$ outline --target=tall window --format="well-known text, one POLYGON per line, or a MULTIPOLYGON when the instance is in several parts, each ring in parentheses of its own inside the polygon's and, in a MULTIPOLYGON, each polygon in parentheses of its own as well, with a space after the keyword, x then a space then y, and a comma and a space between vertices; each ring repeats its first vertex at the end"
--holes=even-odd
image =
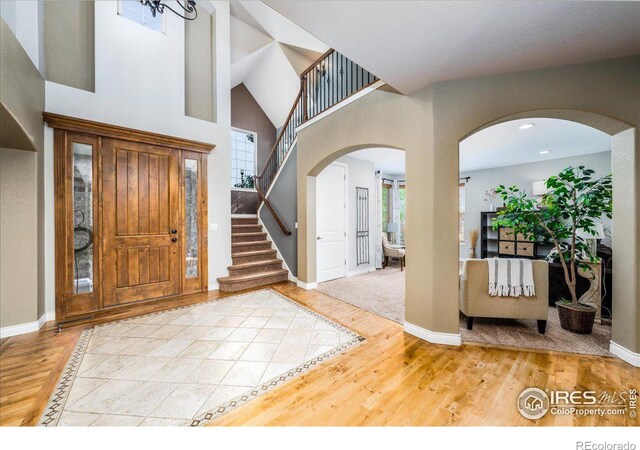
MULTIPOLYGON (((393 218, 393 202, 392 185, 383 182, 382 187, 382 231, 386 233, 388 232, 388 224, 392 222, 393 218)), ((405 227, 406 219, 406 191, 404 183, 403 185, 399 185, 399 203, 400 237, 400 241, 404 242, 405 227)))
POLYGON ((400 210, 400 223, 401 229, 400 236, 400 240, 403 244, 405 241, 405 235, 406 213, 406 193, 405 184, 399 186, 400 210))
POLYGON ((165 15, 157 13, 155 17, 152 16, 151 10, 148 6, 144 5, 138 0, 118 0, 118 14, 124 17, 148 28, 155 31, 161 32, 165 32, 164 19, 165 15))
POLYGON ((459 183, 459 242, 464 244, 465 240, 464 238, 465 236, 465 230, 464 226, 465 214, 465 183, 459 183))
POLYGON ((255 133, 239 130, 231 130, 231 179, 232 187, 239 188, 254 189, 254 181, 256 173, 256 147, 257 137, 255 133))
POLYGON ((389 184, 383 183, 382 188, 383 186, 382 193, 382 231, 387 233, 387 225, 391 220, 391 185, 389 184))

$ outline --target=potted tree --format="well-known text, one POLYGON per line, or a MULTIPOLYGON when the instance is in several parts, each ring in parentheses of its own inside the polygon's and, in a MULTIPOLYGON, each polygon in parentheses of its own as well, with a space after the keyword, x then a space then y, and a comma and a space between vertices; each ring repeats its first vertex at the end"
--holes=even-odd
POLYGON ((591 333, 596 313, 596 308, 585 303, 587 299, 577 298, 576 291, 577 270, 594 278, 595 274, 591 266, 598 263, 598 258, 594 251, 577 232, 581 229, 588 234, 596 235, 595 223, 604 215, 608 218, 612 218, 612 174, 593 180, 594 171, 583 166, 566 168, 557 175, 549 177, 545 182, 548 192, 543 195, 541 202, 527 197, 526 193, 514 186, 508 188, 501 185, 495 190, 504 202, 504 208, 497 213, 497 218, 494 222, 494 228, 501 226, 512 228, 515 233, 522 233, 528 239, 537 241, 545 237, 552 242, 563 269, 565 281, 571 294, 571 299, 559 299, 556 303, 562 328, 576 333, 587 334, 591 333))

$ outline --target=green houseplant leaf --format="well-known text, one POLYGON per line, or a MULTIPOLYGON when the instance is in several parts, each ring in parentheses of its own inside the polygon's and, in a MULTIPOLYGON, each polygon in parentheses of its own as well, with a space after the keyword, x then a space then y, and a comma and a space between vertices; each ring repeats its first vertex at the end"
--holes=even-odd
POLYGON ((548 239, 553 243, 563 268, 565 280, 571 294, 571 303, 577 307, 578 303, 576 292, 576 269, 584 271, 592 271, 586 260, 595 264, 598 259, 585 242, 577 233, 580 229, 595 235, 595 223, 603 216, 612 218, 612 174, 598 179, 593 179, 594 170, 581 166, 564 168, 558 175, 549 177, 545 182, 548 192, 543 195, 540 205, 515 186, 507 187, 501 185, 495 190, 504 203, 504 208, 497 213, 497 217, 493 225, 495 229, 499 226, 512 228, 515 233, 522 233, 529 239, 537 240, 548 239))

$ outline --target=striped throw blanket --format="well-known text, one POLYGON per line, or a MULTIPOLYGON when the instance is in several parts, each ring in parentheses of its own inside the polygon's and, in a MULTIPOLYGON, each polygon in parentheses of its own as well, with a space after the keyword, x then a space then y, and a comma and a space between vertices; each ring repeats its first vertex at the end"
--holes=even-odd
POLYGON ((489 295, 501 297, 517 297, 521 296, 530 297, 535 295, 535 287, 533 277, 532 260, 524 259, 491 258, 487 259, 489 272, 489 295))

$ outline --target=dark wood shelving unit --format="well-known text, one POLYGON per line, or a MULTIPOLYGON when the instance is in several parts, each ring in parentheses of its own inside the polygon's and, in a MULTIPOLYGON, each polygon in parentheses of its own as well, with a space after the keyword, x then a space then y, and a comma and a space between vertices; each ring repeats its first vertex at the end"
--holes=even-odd
MULTIPOLYGON (((497 212, 493 211, 481 212, 481 232, 480 241, 481 247, 480 256, 482 259, 490 257, 503 257, 537 259, 544 259, 553 248, 553 245, 545 241, 532 242, 524 239, 522 236, 515 236, 507 237, 504 235, 509 233, 509 229, 500 227, 494 231, 492 223, 497 216, 497 212), (501 243, 507 244, 512 243, 513 251, 509 251, 501 250, 501 243)), ((512 245, 506 245, 508 248, 512 245)))

